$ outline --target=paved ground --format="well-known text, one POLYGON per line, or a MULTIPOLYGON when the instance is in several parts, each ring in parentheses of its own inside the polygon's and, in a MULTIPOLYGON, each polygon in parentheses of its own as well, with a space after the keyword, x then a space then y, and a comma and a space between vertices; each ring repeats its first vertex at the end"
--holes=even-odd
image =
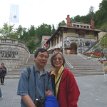
POLYGON ((77 80, 78 78, 78 82, 80 89, 81 93, 79 101, 79 107, 107 107, 107 76, 105 80, 103 75, 93 75, 95 76, 90 76, 78 77, 77 80))
MULTIPOLYGON (((76 77, 78 83, 80 88, 80 92, 81 92, 80 98, 78 103, 79 107, 107 107, 107 79, 106 81, 107 77, 104 81, 104 76, 102 75, 93 75, 95 76, 89 75, 91 76, 86 76, 76 77)), ((0 99, 0 107, 20 107, 20 97, 16 95, 17 87, 18 79, 6 79, 5 81, 5 85, 0 85, 0 86, 2 90, 3 97, 4 98, 0 99)))

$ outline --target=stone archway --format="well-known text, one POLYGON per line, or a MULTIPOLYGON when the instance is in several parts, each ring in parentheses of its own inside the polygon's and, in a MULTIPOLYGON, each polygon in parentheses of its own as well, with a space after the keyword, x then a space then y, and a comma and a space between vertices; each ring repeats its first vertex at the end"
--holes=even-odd
POLYGON ((69 47, 70 53, 71 54, 77 54, 77 44, 74 42, 70 44, 70 49, 69 47))

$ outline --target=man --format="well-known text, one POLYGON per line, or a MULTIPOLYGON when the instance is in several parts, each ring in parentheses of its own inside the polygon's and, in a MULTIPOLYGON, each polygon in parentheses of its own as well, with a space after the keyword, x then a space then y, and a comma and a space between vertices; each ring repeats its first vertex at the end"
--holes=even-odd
POLYGON ((47 63, 49 55, 46 49, 42 48, 40 48, 35 52, 34 57, 35 65, 34 65, 29 68, 24 69, 21 74, 19 81, 18 87, 17 94, 21 96, 21 107, 41 107, 43 106, 41 105, 38 106, 38 102, 42 103, 43 100, 45 96, 46 90, 51 90, 52 92, 51 79, 49 73, 47 71, 46 72, 44 68, 47 63))
POLYGON ((7 72, 7 68, 5 67, 4 63, 1 63, 0 69, 0 73, 1 85, 4 85, 4 80, 7 72))

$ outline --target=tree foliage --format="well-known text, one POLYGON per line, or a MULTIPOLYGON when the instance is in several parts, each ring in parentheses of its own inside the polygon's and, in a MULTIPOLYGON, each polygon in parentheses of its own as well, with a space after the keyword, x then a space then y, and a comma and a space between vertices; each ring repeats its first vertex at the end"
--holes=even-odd
POLYGON ((0 30, 1 35, 2 33, 2 38, 5 38, 16 39, 23 42, 28 48, 31 53, 37 48, 35 47, 39 47, 41 46, 41 42, 42 36, 51 36, 51 34, 55 32, 55 29, 53 25, 51 28, 51 25, 43 24, 36 28, 32 25, 31 24, 30 28, 26 29, 28 28, 23 28, 20 24, 15 30, 13 25, 8 25, 6 22, 0 30))
MULTIPOLYGON (((106 21, 107 23, 107 0, 103 0, 100 4, 99 6, 99 10, 95 13, 95 19, 96 27, 97 25, 100 29, 103 25, 103 23, 104 25, 106 21)), ((107 31, 107 28, 106 29, 107 31)))
POLYGON ((100 44, 100 46, 103 48, 107 48, 107 35, 106 35, 101 39, 100 44))
POLYGON ((7 23, 4 23, 3 27, 4 28, 0 29, 0 32, 4 39, 5 38, 15 38, 13 39, 17 38, 16 33, 15 31, 14 33, 14 25, 9 26, 7 23))
POLYGON ((100 28, 105 31, 107 31, 107 26, 106 28, 107 24, 106 26, 107 22, 107 0, 102 0, 102 1, 99 5, 99 10, 94 13, 94 8, 92 5, 89 9, 89 13, 87 15, 83 16, 78 15, 74 17, 74 20, 77 22, 79 22, 88 23, 89 25, 91 18, 93 18, 95 22, 95 26, 96 28, 100 28))
POLYGON ((65 21, 64 20, 62 21, 58 24, 58 26, 62 26, 66 25, 65 21))

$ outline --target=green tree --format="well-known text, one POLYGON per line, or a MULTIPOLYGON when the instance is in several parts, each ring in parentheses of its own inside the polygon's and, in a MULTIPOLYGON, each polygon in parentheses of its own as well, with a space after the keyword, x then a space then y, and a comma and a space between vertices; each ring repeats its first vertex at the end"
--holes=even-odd
POLYGON ((103 36, 103 37, 100 42, 100 46, 103 48, 107 48, 107 35, 103 36))
POLYGON ((94 20, 94 7, 92 5, 89 9, 89 13, 87 15, 83 16, 78 15, 74 17, 74 21, 77 22, 81 22, 90 24, 90 21, 92 17, 94 20))
POLYGON ((42 36, 46 35, 44 36, 51 36, 51 26, 46 24, 43 24, 37 28, 36 27, 36 31, 35 32, 39 41, 38 40, 39 45, 40 45, 42 37, 42 36))
POLYGON ((21 37, 22 37, 24 29, 20 24, 17 29, 16 30, 16 31, 18 35, 18 36, 19 41, 21 37))
POLYGON ((103 0, 99 5, 99 9, 95 14, 95 22, 96 24, 99 28, 103 26, 104 29, 107 29, 107 28, 104 28, 103 23, 104 25, 106 21, 107 23, 107 1, 105 0, 103 0))
POLYGON ((3 26, 0 30, 0 34, 1 33, 3 38, 17 38, 17 36, 14 29, 14 25, 9 25, 6 23, 5 22, 3 26))
POLYGON ((58 24, 58 26, 62 26, 66 25, 65 21, 64 20, 62 21, 58 24))
POLYGON ((52 26, 51 35, 57 30, 55 28, 53 24, 52 26))
POLYGON ((28 32, 30 36, 35 36, 35 28, 32 24, 29 30, 28 28, 28 32))

